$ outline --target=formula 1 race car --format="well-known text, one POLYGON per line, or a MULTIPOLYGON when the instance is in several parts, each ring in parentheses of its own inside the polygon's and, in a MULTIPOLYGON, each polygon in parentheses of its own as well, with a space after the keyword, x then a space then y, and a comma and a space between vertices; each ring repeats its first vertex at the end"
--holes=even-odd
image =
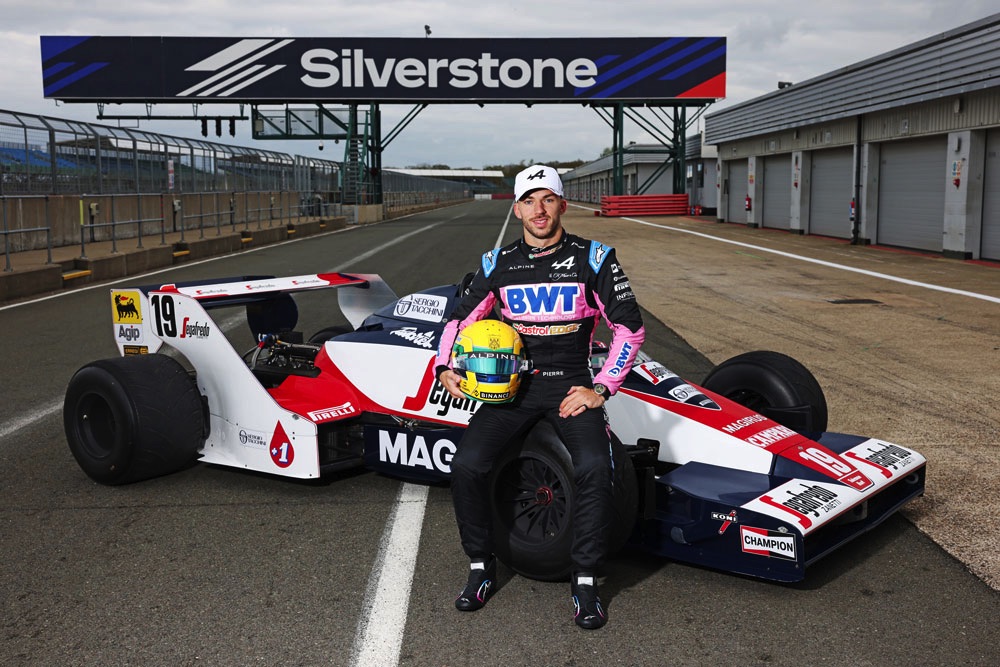
MULTIPOLYGON (((71 378, 65 398, 64 423, 71 452, 88 476, 103 484, 124 484, 178 471, 196 461, 298 478, 318 478, 325 472, 357 466, 417 482, 444 482, 463 430, 480 403, 453 399, 433 375, 434 356, 444 322, 459 299, 465 285, 445 285, 398 298, 377 275, 331 273, 289 277, 250 277, 111 290, 113 332, 122 356, 88 363, 71 378), (292 294, 335 287, 340 309, 353 328, 326 328, 307 339, 295 329, 299 312, 292 294), (211 317, 216 308, 242 306, 256 345, 242 356, 211 317)), ((698 387, 642 354, 606 410, 612 428, 615 477, 615 549, 630 541, 675 560, 778 581, 801 581, 809 564, 878 524, 924 490, 925 458, 911 449, 875 438, 827 432, 827 405, 818 382, 800 363, 780 353, 760 351, 739 355, 715 367, 698 387)), ((571 459, 552 428, 544 420, 510 446, 490 477, 499 557, 516 572, 541 580, 568 577, 574 495, 571 459)), ((604 363, 608 347, 595 342, 591 361, 596 369, 604 363)))

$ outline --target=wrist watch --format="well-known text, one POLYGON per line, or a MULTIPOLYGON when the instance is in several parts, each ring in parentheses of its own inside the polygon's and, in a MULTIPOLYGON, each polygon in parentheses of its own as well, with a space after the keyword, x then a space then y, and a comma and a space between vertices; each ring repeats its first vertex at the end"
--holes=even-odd
POLYGON ((593 391, 605 400, 606 400, 610 397, 610 393, 607 387, 604 384, 596 383, 593 386, 593 391))

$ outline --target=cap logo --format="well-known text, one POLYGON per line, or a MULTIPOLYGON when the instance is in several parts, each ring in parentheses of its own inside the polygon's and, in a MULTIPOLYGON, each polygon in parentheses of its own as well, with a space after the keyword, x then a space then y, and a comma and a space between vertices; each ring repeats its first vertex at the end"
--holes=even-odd
POLYGON ((560 197, 563 197, 563 185, 557 171, 553 168, 543 165, 532 165, 519 172, 516 176, 514 189, 515 199, 519 201, 530 191, 547 188, 560 197))

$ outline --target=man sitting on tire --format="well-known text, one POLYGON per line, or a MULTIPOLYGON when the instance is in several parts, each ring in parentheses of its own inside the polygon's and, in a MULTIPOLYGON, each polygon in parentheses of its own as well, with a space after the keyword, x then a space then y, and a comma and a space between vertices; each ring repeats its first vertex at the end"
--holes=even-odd
POLYGON ((514 213, 523 223, 523 239, 483 255, 480 267, 442 333, 436 364, 436 376, 452 396, 461 400, 460 377, 449 365, 456 334, 471 323, 492 315, 496 304, 501 318, 519 332, 533 369, 523 380, 513 401, 503 404, 483 404, 473 416, 451 463, 452 496, 462 545, 471 562, 467 585, 454 603, 459 610, 474 611, 483 607, 492 593, 496 578, 496 562, 488 479, 494 464, 507 445, 543 418, 549 421, 572 456, 577 500, 573 518, 572 573, 571 590, 576 610, 575 623, 586 630, 603 627, 608 616, 598 596, 597 575, 607 553, 612 511, 612 463, 609 431, 603 405, 625 380, 644 338, 644 329, 638 305, 613 248, 566 233, 560 220, 567 207, 561 180, 553 168, 535 164, 516 175, 514 213), (592 333, 601 315, 613 333, 607 361, 596 376, 592 376, 589 363, 592 333))

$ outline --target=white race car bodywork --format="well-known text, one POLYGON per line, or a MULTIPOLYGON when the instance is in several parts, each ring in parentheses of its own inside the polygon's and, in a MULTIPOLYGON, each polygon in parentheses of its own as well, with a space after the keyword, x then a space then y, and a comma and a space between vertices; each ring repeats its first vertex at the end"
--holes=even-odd
MULTIPOLYGON (((318 478, 324 470, 324 450, 347 451, 373 469, 430 480, 448 479, 450 461, 464 428, 480 404, 451 398, 433 375, 434 358, 447 307, 454 307, 457 292, 439 289, 398 299, 376 275, 321 274, 112 290, 114 334, 121 355, 155 354, 166 344, 191 364, 207 415, 207 434, 198 454, 203 462, 299 478, 318 478), (273 355, 280 314, 290 307, 292 292, 338 287, 341 308, 356 331, 304 346, 280 342, 291 354, 266 367, 257 364, 257 354, 273 355), (258 321, 259 348, 250 361, 236 352, 210 314, 216 306, 244 305, 258 321), (295 355, 306 359, 298 368, 295 355)), ((642 484, 656 494, 644 501, 644 521, 651 522, 643 541, 656 553, 734 571, 788 581, 800 579, 807 564, 878 523, 923 490, 924 458, 913 450, 884 441, 833 433, 804 435, 723 396, 688 383, 643 355, 606 408, 612 431, 628 449, 655 451, 642 484)))

